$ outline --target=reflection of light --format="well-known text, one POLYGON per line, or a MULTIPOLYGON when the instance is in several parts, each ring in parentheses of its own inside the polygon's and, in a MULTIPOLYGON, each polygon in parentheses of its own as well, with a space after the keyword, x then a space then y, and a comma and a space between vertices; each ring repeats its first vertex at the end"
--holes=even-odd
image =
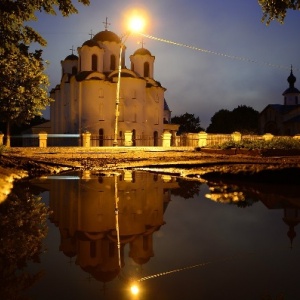
POLYGON ((78 180, 81 178, 78 176, 42 176, 41 179, 49 179, 54 180, 52 179, 61 180, 78 180))
POLYGON ((130 289, 132 294, 135 295, 137 295, 139 292, 139 287, 135 284, 133 284, 130 289))

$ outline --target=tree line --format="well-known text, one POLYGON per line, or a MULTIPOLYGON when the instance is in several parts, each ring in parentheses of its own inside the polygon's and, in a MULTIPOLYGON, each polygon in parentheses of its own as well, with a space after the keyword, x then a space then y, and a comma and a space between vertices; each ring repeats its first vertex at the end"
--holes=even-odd
POLYGON ((171 123, 180 125, 177 134, 190 133, 197 133, 201 131, 205 131, 208 133, 233 133, 235 130, 244 134, 258 134, 258 128, 259 112, 253 109, 251 106, 241 105, 230 111, 226 109, 222 109, 218 111, 212 116, 210 125, 208 126, 206 130, 201 126, 199 117, 197 117, 193 114, 188 113, 182 114, 184 115, 175 116, 171 119, 171 123))

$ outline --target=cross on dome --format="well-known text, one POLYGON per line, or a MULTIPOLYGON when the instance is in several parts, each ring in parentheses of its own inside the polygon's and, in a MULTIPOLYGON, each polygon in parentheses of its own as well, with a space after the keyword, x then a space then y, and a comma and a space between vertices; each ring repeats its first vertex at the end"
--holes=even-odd
POLYGON ((105 30, 108 30, 108 26, 112 24, 108 22, 108 18, 107 16, 105 22, 101 22, 105 25, 105 30))
POLYGON ((68 49, 72 51, 72 55, 73 55, 75 50, 73 44, 71 49, 68 49))

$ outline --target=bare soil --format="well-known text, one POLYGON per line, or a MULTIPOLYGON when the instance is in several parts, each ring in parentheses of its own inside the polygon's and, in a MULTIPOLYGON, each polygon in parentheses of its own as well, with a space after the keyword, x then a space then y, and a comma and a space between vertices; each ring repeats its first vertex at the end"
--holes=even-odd
POLYGON ((23 173, 27 171, 28 176, 33 177, 39 176, 45 174, 54 174, 69 170, 87 170, 98 172, 105 170, 128 169, 140 169, 158 172, 169 173, 175 175, 187 177, 200 177, 206 179, 212 177, 248 178, 259 181, 280 181, 285 180, 289 182, 300 178, 300 156, 294 155, 289 155, 288 151, 285 155, 268 157, 258 154, 225 154, 213 151, 207 152, 188 149, 171 148, 167 150, 160 148, 127 148, 123 147, 111 148, 95 147, 91 148, 73 147, 72 148, 58 147, 50 148, 11 148, 0 155, 0 175, 11 170, 16 174, 16 169, 23 173))

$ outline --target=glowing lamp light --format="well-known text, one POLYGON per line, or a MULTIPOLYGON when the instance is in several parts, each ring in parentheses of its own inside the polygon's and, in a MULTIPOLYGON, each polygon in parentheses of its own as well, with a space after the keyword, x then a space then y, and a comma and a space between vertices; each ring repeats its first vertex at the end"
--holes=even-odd
POLYGON ((142 17, 138 16, 133 16, 129 21, 129 30, 132 32, 140 32, 144 29, 145 25, 145 21, 142 17))

